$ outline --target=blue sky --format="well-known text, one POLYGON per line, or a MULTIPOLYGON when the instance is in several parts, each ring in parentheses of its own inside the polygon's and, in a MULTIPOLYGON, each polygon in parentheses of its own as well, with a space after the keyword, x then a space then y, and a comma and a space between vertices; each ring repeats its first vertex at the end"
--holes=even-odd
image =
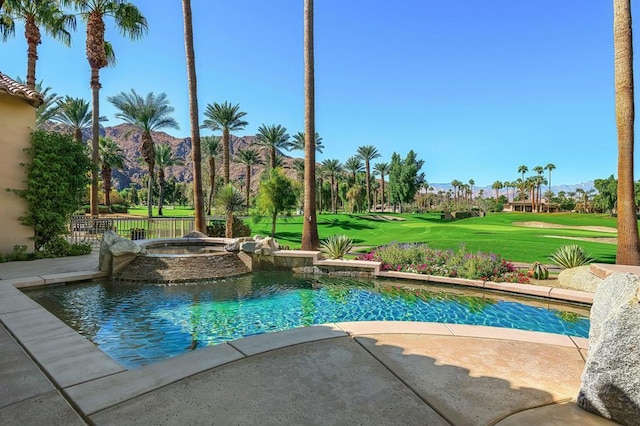
MULTIPOLYGON (((315 1, 316 90, 316 126, 327 148, 317 159, 336 158, 344 162, 360 145, 375 145, 383 156, 375 161, 389 161, 393 151, 403 156, 412 148, 425 163, 426 180, 433 183, 474 180, 477 187, 518 178, 517 166, 557 165, 552 177, 554 185, 579 183, 616 174, 617 151, 614 108, 613 71, 612 2, 600 0, 544 0, 532 1, 496 0, 348 0, 319 0, 315 1)), ((192 0, 200 109, 202 113, 207 103, 227 101, 240 104, 250 124, 239 136, 254 134, 261 124, 283 124, 291 134, 303 130, 302 0, 250 0, 216 1, 192 0)), ((140 93, 165 92, 176 109, 175 116, 182 129, 167 132, 180 137, 189 136, 188 107, 181 1, 134 0, 149 22, 149 33, 141 40, 133 42, 122 37, 108 20, 106 38, 113 43, 118 62, 115 68, 102 69, 101 114, 110 118, 106 125, 119 124, 106 97, 133 88, 140 93)), ((84 51, 85 28, 80 22, 70 49, 44 35, 39 54, 37 77, 59 94, 91 99, 89 84, 90 71, 84 51)), ((13 39, 0 45, 0 71, 12 77, 26 75, 26 44, 21 26, 13 39)))

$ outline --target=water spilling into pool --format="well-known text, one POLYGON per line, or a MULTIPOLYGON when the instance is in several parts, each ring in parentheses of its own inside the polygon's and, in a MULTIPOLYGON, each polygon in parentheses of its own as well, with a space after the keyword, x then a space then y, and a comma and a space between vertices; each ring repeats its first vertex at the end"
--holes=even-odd
POLYGON ((437 322, 505 327, 587 337, 589 328, 587 308, 557 306, 550 308, 543 302, 524 302, 480 291, 464 292, 437 287, 416 286, 412 288, 399 287, 398 281, 375 280, 371 281, 349 278, 296 276, 289 273, 258 272, 241 276, 207 282, 175 284, 142 284, 130 285, 105 282, 64 286, 27 291, 28 295, 96 344, 103 351, 126 367, 135 367, 180 354, 196 348, 258 334, 317 324, 346 321, 374 321, 383 320, 437 322))

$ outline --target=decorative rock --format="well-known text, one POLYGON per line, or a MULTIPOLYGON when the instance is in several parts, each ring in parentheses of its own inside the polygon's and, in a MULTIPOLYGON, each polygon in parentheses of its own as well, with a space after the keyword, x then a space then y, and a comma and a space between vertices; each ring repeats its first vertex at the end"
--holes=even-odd
POLYGON ((632 274, 613 274, 602 282, 595 294, 591 314, 591 323, 588 355, 582 378, 582 383, 577 402, 583 409, 625 425, 637 424, 640 417, 640 349, 640 277, 632 274))
POLYGON ((130 240, 120 236, 115 231, 109 230, 104 233, 100 246, 99 261, 98 269, 102 271, 106 271, 110 273, 112 271, 113 257, 117 257, 130 254, 135 254, 146 253, 146 249, 138 244, 130 240))
POLYGON ((590 271, 590 266, 587 265, 566 269, 560 272, 557 282, 554 286, 561 288, 570 289, 595 293, 597 288, 603 281, 602 279, 594 275, 590 271))
POLYGON ((235 240, 224 246, 224 250, 228 252, 236 252, 240 250, 240 243, 236 240, 235 240))
POLYGON ((254 241, 246 241, 241 243, 240 244, 239 249, 244 252, 247 253, 255 253, 258 248, 258 244, 254 241))
POLYGON ((198 231, 193 231, 182 237, 185 238, 208 238, 208 235, 198 231))

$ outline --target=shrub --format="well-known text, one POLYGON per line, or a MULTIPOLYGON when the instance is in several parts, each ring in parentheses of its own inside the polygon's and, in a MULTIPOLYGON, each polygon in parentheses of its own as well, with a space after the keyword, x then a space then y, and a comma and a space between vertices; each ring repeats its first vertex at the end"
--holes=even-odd
MULTIPOLYGON (((226 222, 223 220, 212 220, 207 227, 207 235, 210 237, 225 237, 225 230, 226 222)), ((234 216, 233 225, 233 237, 246 237, 251 236, 251 228, 242 220, 234 216)))
POLYGON ((325 254, 332 259, 342 259, 351 249, 353 245, 353 240, 345 235, 334 235, 329 237, 325 240, 321 242, 320 247, 321 252, 325 254))
POLYGON ((535 262, 527 272, 527 275, 532 278, 539 280, 544 280, 548 279, 549 272, 548 271, 546 267, 539 262, 535 262))
POLYGON ((43 245, 42 250, 47 257, 53 257, 76 256, 90 253, 92 249, 90 244, 72 244, 70 243, 62 237, 58 237, 48 241, 43 245))
POLYGON ((568 269, 588 264, 594 260, 591 256, 586 253, 580 246, 573 244, 571 245, 566 245, 559 248, 555 253, 550 256, 550 260, 555 264, 568 269))
POLYGON ((120 204, 112 204, 111 207, 111 212, 116 213, 120 213, 124 214, 128 213, 128 207, 124 205, 120 204))
POLYGON ((10 189, 26 201, 27 210, 20 220, 24 225, 33 227, 35 234, 35 247, 37 251, 48 242, 67 232, 67 226, 72 215, 81 205, 89 180, 87 176, 92 165, 84 150, 84 146, 74 141, 73 136, 37 130, 32 133, 30 147, 24 150, 32 160, 24 165, 26 171, 27 181, 26 189, 10 189))

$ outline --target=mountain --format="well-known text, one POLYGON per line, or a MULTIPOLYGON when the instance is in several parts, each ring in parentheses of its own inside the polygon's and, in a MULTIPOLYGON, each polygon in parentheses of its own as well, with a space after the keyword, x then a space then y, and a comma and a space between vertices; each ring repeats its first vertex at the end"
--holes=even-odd
MULTIPOLYGON (((124 171, 114 170, 113 175, 114 188, 120 190, 127 187, 132 183, 140 183, 143 176, 147 176, 147 168, 146 163, 139 161, 141 140, 141 133, 134 131, 132 126, 128 124, 122 124, 115 126, 101 128, 101 136, 105 136, 115 140, 123 150, 126 158, 124 171)), ((174 155, 184 161, 184 165, 166 168, 166 179, 173 177, 180 182, 191 182, 193 178, 193 171, 191 153, 191 138, 177 138, 163 132, 152 132, 152 137, 155 144, 166 144, 170 146, 174 155)), ((244 178, 246 166, 233 162, 234 156, 238 149, 246 149, 256 141, 255 136, 249 136, 237 137, 232 135, 230 141, 231 160, 230 165, 230 181, 237 181, 244 178)), ((259 176, 266 166, 258 165, 252 167, 252 189, 256 191, 259 181, 259 176)), ((285 171, 290 177, 295 178, 296 173, 291 167, 294 158, 285 155, 282 154, 285 171)), ((48 124, 48 130, 63 132, 69 132, 69 128, 63 124, 48 124)), ((203 171, 203 179, 208 183, 208 161, 204 154, 202 163, 203 171)), ((222 159, 221 154, 216 161, 217 176, 222 176, 222 159)), ((85 143, 90 143, 91 129, 86 129, 83 133, 83 139, 85 143)), ((265 153, 261 152, 264 162, 267 162, 265 153)))
MULTIPOLYGON (((552 190, 554 194, 558 194, 560 191, 564 191, 565 193, 574 192, 578 189, 582 189, 586 191, 595 190, 594 181, 590 181, 582 183, 569 185, 570 184, 552 185, 552 190)), ((480 187, 478 186, 474 186, 473 191, 474 197, 478 195, 481 189, 483 191, 484 197, 495 197, 495 191, 489 186, 480 187)), ((429 183, 430 186, 434 188, 435 192, 441 191, 445 192, 449 190, 453 190, 451 183, 429 183)), ((499 194, 504 195, 506 194, 506 188, 499 190, 499 194)), ((546 191, 546 186, 543 186, 543 191, 546 191)), ((513 192, 513 187, 508 190, 513 192)))

